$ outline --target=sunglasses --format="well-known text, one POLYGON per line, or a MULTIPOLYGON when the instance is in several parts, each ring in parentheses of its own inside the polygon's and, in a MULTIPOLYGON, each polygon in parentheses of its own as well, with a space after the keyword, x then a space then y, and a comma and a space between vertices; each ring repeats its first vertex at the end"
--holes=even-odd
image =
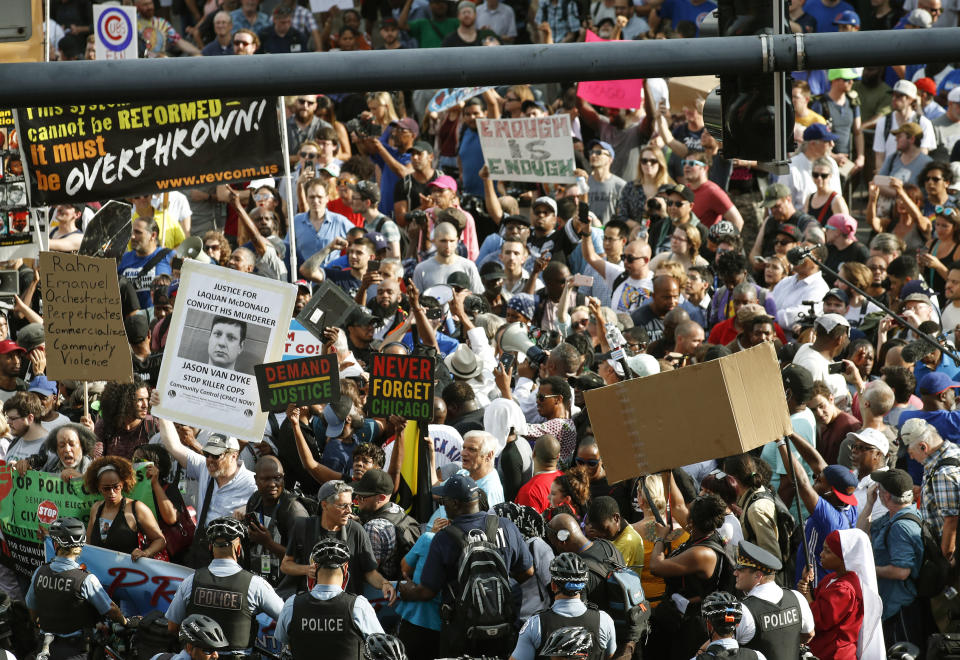
POLYGON ((302 158, 310 158, 312 159, 318 157, 319 154, 316 152, 307 152, 302 151, 298 154, 302 158))
POLYGON ((939 182, 944 181, 944 178, 942 177, 929 176, 924 179, 925 182, 939 182))
POLYGON ((590 156, 599 155, 606 155, 606 151, 599 149, 594 149, 589 152, 590 156))
POLYGON ((203 250, 206 252, 215 251, 219 251, 222 247, 218 244, 209 244, 203 246, 203 250))
POLYGON ((233 45, 238 46, 250 46, 254 43, 251 41, 237 40, 233 40, 233 45))
POLYGON ((260 193, 253 196, 255 201, 267 201, 272 199, 272 195, 268 193, 260 193))
POLYGON ((647 258, 642 256, 624 255, 624 260, 628 263, 633 263, 634 261, 643 260, 645 261, 648 260, 647 258))
POLYGON ((789 245, 793 243, 795 243, 796 242, 790 239, 778 239, 774 241, 774 245, 781 246, 789 245))
POLYGON ((119 492, 122 488, 122 483, 117 483, 112 485, 104 485, 99 487, 100 493, 115 492, 119 492))
POLYGON ((542 402, 546 400, 547 399, 562 396, 559 394, 555 394, 545 395, 543 394, 539 393, 535 396, 538 402, 542 402))
POLYGON ((678 208, 683 206, 683 204, 688 203, 686 200, 675 201, 673 200, 668 200, 665 202, 667 207, 676 207, 678 208))
POLYGON ((210 460, 218 461, 226 454, 222 454, 216 455, 210 453, 204 452, 203 454, 205 458, 205 459, 210 460))
POLYGON ((641 158, 640 163, 646 165, 650 165, 659 164, 659 161, 656 159, 645 159, 641 158))
POLYGON ((937 205, 934 210, 936 215, 941 215, 946 217, 950 217, 958 213, 957 209, 947 206, 941 206, 937 205))
POLYGON ((313 101, 301 98, 297 98, 297 103, 304 105, 310 106, 311 105, 316 105, 317 102, 314 99, 313 101))
POLYGON ((597 467, 601 461, 598 459, 584 459, 576 457, 574 462, 578 465, 582 465, 592 467, 597 467))
POLYGON ((353 504, 352 503, 329 503, 330 506, 338 509, 342 511, 348 511, 352 508, 353 504))
POLYGON ((681 161, 682 166, 689 166, 691 167, 696 166, 701 166, 705 167, 707 164, 699 160, 689 159, 685 159, 681 161))
POLYGON ((813 172, 812 174, 811 172, 811 177, 815 179, 827 179, 830 177, 830 173, 817 172, 813 172))

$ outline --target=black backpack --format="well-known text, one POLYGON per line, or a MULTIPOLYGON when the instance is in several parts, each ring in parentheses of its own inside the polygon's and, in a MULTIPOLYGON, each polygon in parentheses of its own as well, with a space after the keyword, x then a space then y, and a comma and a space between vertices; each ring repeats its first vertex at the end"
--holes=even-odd
POLYGON ((777 583, 781 586, 788 586, 794 578, 796 565, 796 552, 803 539, 803 530, 780 497, 769 491, 755 491, 750 497, 744 507, 744 536, 753 538, 753 530, 746 513, 750 506, 761 499, 769 499, 774 502, 776 511, 775 518, 781 560, 784 568, 777 573, 777 583))
POLYGON ((947 633, 943 634, 935 634, 930 637, 926 651, 926 656, 927 660, 960 660, 960 633, 947 633))
POLYGON ((454 538, 461 548, 455 579, 447 585, 452 599, 441 611, 446 627, 445 632, 451 639, 464 642, 469 646, 477 641, 492 642, 509 640, 513 634, 513 624, 516 618, 515 606, 511 593, 508 568, 497 544, 499 529, 499 516, 490 513, 485 517, 484 537, 478 540, 472 531, 469 536, 452 523, 443 530, 454 538))
POLYGON ((396 546, 396 552, 398 557, 404 557, 409 551, 421 536, 422 531, 418 522, 411 516, 401 510, 381 513, 375 517, 387 520, 396 527, 397 531, 396 546))
POLYGON ((717 577, 717 584, 713 591, 725 591, 732 594, 736 591, 734 570, 736 565, 736 560, 730 555, 735 549, 731 544, 727 544, 717 533, 715 537, 712 536, 694 545, 706 546, 712 549, 717 553, 720 564, 717 577), (719 542, 714 539, 719 538, 719 542))

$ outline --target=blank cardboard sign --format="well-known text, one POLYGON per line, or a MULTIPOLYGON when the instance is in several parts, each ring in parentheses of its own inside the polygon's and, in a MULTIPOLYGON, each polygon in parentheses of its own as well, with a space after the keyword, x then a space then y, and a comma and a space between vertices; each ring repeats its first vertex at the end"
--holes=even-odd
POLYGON ((585 392, 585 399, 608 479, 611 483, 643 474, 649 474, 701 461, 744 452, 790 433, 792 429, 775 352, 771 344, 762 345, 716 360, 656 375, 627 381, 585 392))

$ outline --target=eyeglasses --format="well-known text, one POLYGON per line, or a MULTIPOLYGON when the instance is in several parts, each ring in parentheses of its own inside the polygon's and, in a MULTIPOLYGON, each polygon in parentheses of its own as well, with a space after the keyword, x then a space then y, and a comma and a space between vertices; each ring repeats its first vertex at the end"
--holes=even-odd
POLYGON ((950 217, 958 213, 957 209, 950 207, 940 206, 936 206, 934 210, 936 215, 941 215, 946 217, 950 217))
POLYGON ((99 487, 100 493, 114 492, 118 492, 122 490, 122 483, 118 483, 120 482, 110 485, 103 485, 99 487))
POLYGON ((682 205, 688 202, 685 200, 676 201, 672 200, 667 200, 665 203, 667 207, 676 207, 678 208, 684 206, 682 205))
POLYGON ((572 321, 572 325, 579 327, 587 326, 589 322, 589 318, 584 318, 576 321, 572 321))
POLYGON ((648 165, 652 165, 659 164, 659 161, 656 159, 645 159, 641 158, 640 160, 641 164, 648 165))
POLYGON ((199 651, 201 653, 206 656, 211 656, 216 653, 218 653, 218 651, 214 649, 198 648, 194 648, 199 651))
POLYGON ((297 101, 298 104, 310 106, 312 105, 316 105, 317 101, 313 100, 309 100, 301 98, 298 98, 297 101))
POLYGON ((547 399, 562 396, 559 394, 551 394, 547 395, 537 392, 536 398, 538 402, 542 402, 547 399))
POLYGON ((937 15, 942 14, 942 8, 927 8, 926 11, 932 15, 937 15))
POLYGON ((938 182, 944 181, 944 178, 942 177, 929 176, 924 179, 925 182, 935 182, 940 183, 938 182))
POLYGON ((233 45, 238 46, 249 46, 253 45, 253 41, 247 41, 236 39, 233 41, 233 45))
POLYGON ((831 176, 830 175, 829 173, 817 172, 812 172, 811 177, 815 179, 827 179, 831 176))
POLYGON ((270 193, 260 193, 253 196, 255 201, 267 201, 273 198, 270 193))
POLYGON ((700 166, 704 167, 707 165, 703 161, 692 159, 685 159, 681 161, 682 166, 689 166, 691 167, 696 166, 700 166))
POLYGON ((598 459, 584 459, 576 457, 574 462, 578 465, 583 465, 591 467, 597 467, 601 461, 598 459))
POLYGON ((327 503, 332 507, 338 509, 342 511, 349 511, 352 507, 352 502, 348 503, 327 503))
POLYGON ((689 239, 685 236, 681 236, 673 235, 669 239, 673 241, 683 242, 687 242, 688 240, 689 239))
POLYGON ((624 260, 628 263, 632 263, 639 260, 647 261, 649 258, 642 256, 624 255, 624 260))
POLYGON ((218 244, 209 244, 203 246, 203 251, 206 252, 217 251, 221 250, 221 246, 218 244))

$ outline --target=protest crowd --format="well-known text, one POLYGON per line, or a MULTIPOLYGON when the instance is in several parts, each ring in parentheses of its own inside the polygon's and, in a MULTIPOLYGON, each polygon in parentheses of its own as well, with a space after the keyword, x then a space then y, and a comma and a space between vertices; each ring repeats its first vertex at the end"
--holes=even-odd
MULTIPOLYGON (((728 157, 704 126, 703 97, 670 79, 634 81, 638 107, 607 107, 569 83, 476 88, 445 103, 435 91, 295 95, 283 102, 291 181, 276 176, 129 197, 132 236, 116 267, 123 327, 133 382, 50 378, 46 290, 39 258, 5 261, 20 283, 0 320, 0 585, 0 648, 16 659, 34 658, 46 633, 49 659, 81 658, 121 636, 138 614, 140 639, 125 657, 204 660, 245 656, 385 660, 449 658, 858 659, 959 658, 960 374, 960 62, 796 72, 792 81, 796 146, 785 175, 769 174, 750 161, 728 157), (587 406, 597 390, 730 358, 764 345, 775 355, 791 430, 748 451, 693 461, 679 452, 671 469, 623 478, 621 439, 596 436, 591 418, 620 414, 618 407, 587 406), (256 439, 242 439, 219 422, 187 424, 171 418, 189 396, 169 384, 172 361, 196 363, 197 380, 251 381, 272 340, 254 331, 276 308, 249 305, 250 323, 216 315, 201 328, 176 304, 194 262, 227 289, 257 279, 296 290, 292 316, 275 317, 284 359, 326 355, 339 386, 321 405, 285 389, 256 439), (87 494, 85 514, 16 521, 46 535, 46 558, 14 559, 6 507, 31 474, 48 489, 87 494), (569 138, 558 172, 499 169, 488 144, 517 141, 486 122, 552 118, 569 138), (115 596, 116 565, 147 575, 177 576, 150 615, 115 596), (86 553, 107 550, 98 570, 86 553)), ((712 0, 395 0, 352 3, 285 0, 135 0, 142 57, 215 56, 637 39, 696 39, 712 0)), ((803 33, 957 27, 957 0, 790 0, 790 27, 803 33)), ((93 59, 92 10, 88 0, 53 0, 50 30, 55 59, 93 59)), ((74 254, 107 196, 50 208, 49 252, 74 254)), ((711 400, 633 400, 640 413, 660 420, 659 445, 671 445, 670 417, 715 415, 711 400)), ((237 403, 233 422, 256 416, 237 403)))

